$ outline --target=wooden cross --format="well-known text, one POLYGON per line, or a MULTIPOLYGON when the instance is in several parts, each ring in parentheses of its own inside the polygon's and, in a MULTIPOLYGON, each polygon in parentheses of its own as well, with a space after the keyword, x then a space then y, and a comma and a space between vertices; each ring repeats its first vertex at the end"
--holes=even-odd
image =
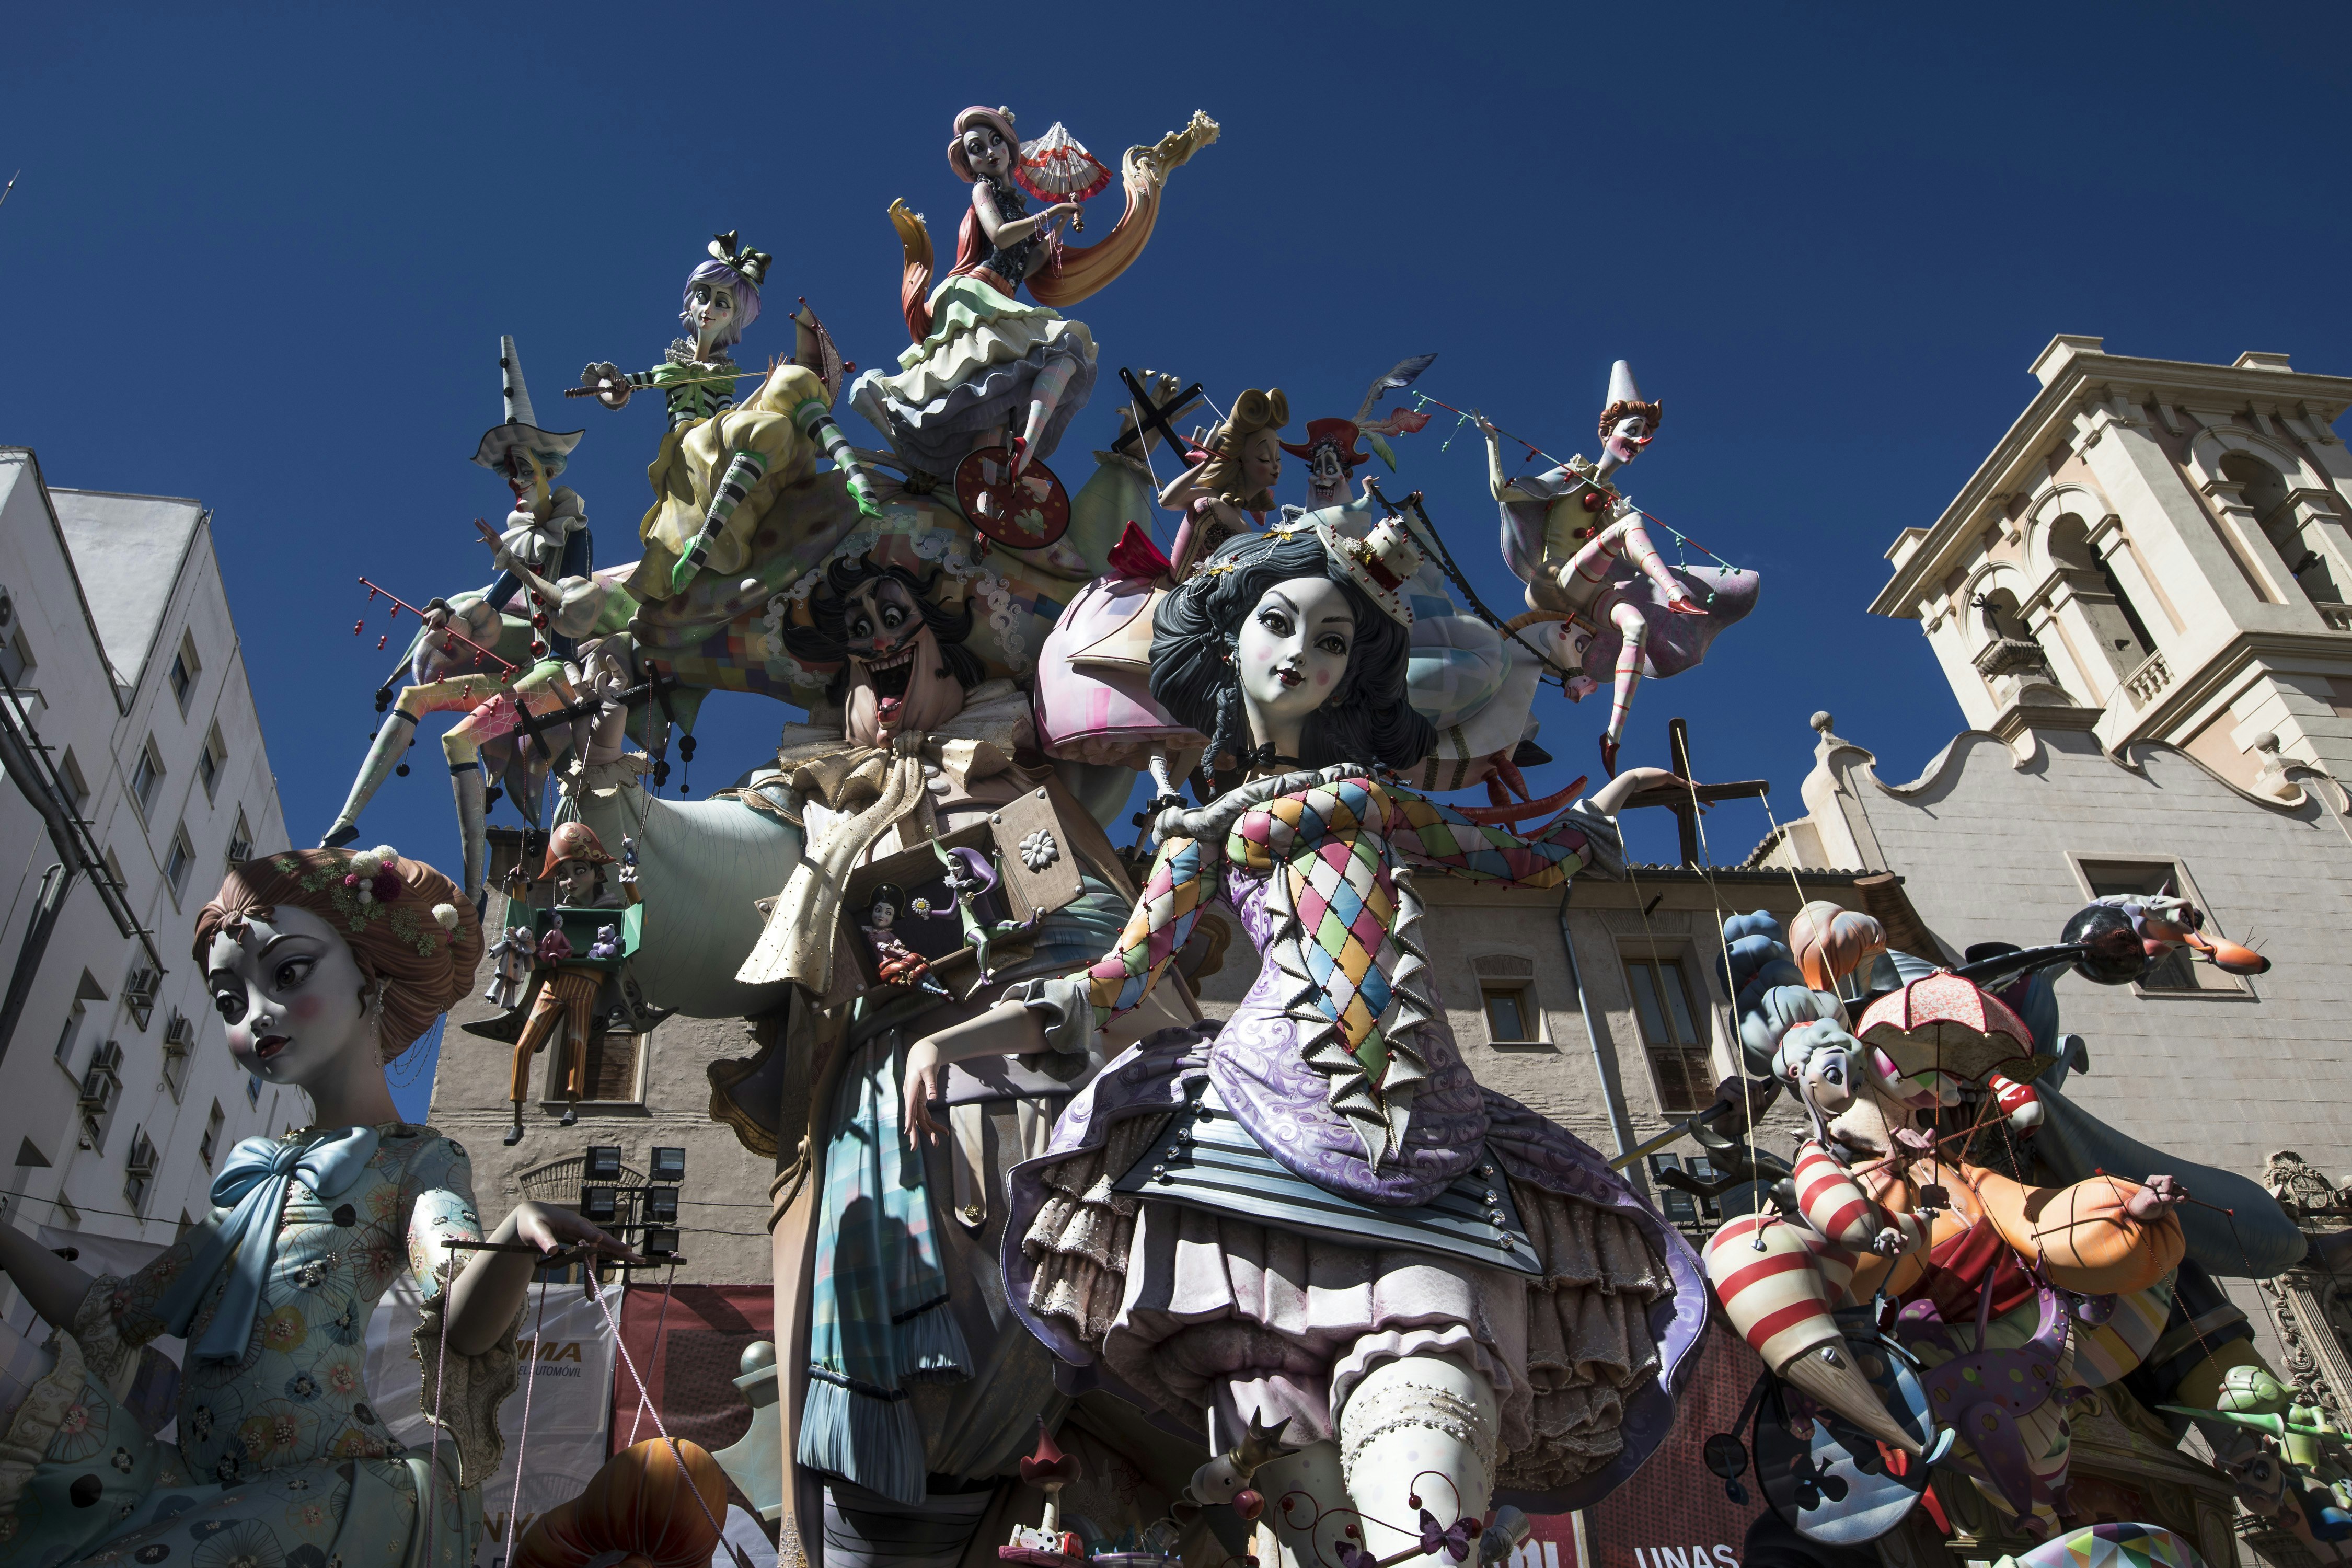
MULTIPOLYGON (((1677 781, 1654 785, 1636 793, 1623 803, 1625 807, 1655 806, 1671 810, 1678 820, 1681 865, 1696 868, 1702 865, 1697 817, 1704 805, 1732 799, 1763 797, 1769 794, 1769 782, 1761 779, 1695 785, 1677 781)), ((1692 778, 1685 720, 1678 716, 1668 721, 1672 769, 1685 780, 1692 778)))
POLYGON ((1148 429, 1158 429, 1172 452, 1181 456, 1188 449, 1190 443, 1177 434, 1170 421, 1181 416, 1205 394, 1202 384, 1197 381, 1163 405, 1156 404, 1132 371, 1123 366, 1118 373, 1135 405, 1137 425, 1122 434, 1114 442, 1112 451, 1124 453, 1130 445, 1140 442, 1148 429))

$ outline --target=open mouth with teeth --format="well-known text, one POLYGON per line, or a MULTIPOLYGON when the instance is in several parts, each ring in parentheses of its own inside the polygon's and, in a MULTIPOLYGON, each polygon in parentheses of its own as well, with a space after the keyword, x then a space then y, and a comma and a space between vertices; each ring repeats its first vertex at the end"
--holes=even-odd
POLYGON ((902 706, 913 670, 917 647, 912 639, 896 651, 864 664, 867 679, 877 696, 878 718, 885 728, 894 725, 902 706))

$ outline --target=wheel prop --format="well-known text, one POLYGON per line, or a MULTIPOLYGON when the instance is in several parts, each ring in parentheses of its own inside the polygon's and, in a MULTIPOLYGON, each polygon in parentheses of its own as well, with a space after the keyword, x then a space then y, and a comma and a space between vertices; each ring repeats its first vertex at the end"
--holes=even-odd
POLYGON ((1061 480, 1043 462, 1033 458, 1017 479, 1013 472, 1013 454, 1008 447, 993 446, 971 451, 959 464, 955 477, 956 500, 968 521, 987 539, 1014 549, 1036 549, 1060 541, 1070 524, 1070 498, 1061 480))
MULTIPOLYGON (((1752 1435, 1756 1466, 1766 1500, 1787 1523, 1806 1538, 1833 1545, 1859 1545, 1895 1530, 1916 1505, 1929 1481, 1929 1466, 1864 1435, 1795 1388, 1776 1379, 1758 1408, 1752 1435)), ((1894 1419, 1919 1442, 1933 1462, 1948 1445, 1948 1434, 1941 1441, 1930 1418, 1918 1364, 1908 1353, 1874 1332, 1848 1330, 1846 1337, 1857 1364, 1894 1419)))

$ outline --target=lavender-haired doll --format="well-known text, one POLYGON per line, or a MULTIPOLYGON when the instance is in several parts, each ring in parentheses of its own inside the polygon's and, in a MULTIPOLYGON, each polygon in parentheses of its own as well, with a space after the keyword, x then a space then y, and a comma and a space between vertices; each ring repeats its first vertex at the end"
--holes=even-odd
POLYGON ((778 492, 810 473, 819 454, 840 468, 862 513, 877 516, 868 480, 831 414, 832 394, 812 367, 822 363, 814 318, 803 310, 793 316, 798 330, 795 358, 778 365, 739 408, 734 403, 735 363, 727 353, 760 313, 760 288, 773 258, 740 244, 733 230, 715 237, 688 281, 679 319, 694 337, 674 341, 661 364, 649 371, 625 374, 611 363, 591 363, 581 379, 608 408, 620 408, 637 389, 656 388, 666 395, 669 427, 649 474, 657 499, 640 524, 646 557, 628 585, 639 600, 665 600, 683 592, 703 569, 730 575, 746 565, 757 525, 778 492))

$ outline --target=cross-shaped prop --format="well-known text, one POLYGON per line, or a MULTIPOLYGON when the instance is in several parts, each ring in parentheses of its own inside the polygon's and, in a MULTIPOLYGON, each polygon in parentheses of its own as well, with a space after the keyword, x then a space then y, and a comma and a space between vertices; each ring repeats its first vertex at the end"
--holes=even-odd
POLYGON ((1685 720, 1675 716, 1668 724, 1672 767, 1681 780, 1653 785, 1635 794, 1624 802, 1624 807, 1658 806, 1673 811, 1678 821, 1681 865, 1696 868, 1702 864, 1697 823, 1698 813, 1705 805, 1729 799, 1763 797, 1769 794, 1769 781, 1752 780, 1694 785, 1679 781, 1692 778, 1685 720))
POLYGON ((1135 405, 1137 426, 1121 434, 1114 442, 1112 451, 1123 453, 1132 444, 1139 443, 1148 430, 1158 429, 1171 451, 1181 456, 1190 444, 1178 435, 1170 422, 1184 413, 1205 394, 1202 383, 1195 382, 1164 404, 1156 404, 1132 371, 1123 366, 1118 373, 1135 405))

